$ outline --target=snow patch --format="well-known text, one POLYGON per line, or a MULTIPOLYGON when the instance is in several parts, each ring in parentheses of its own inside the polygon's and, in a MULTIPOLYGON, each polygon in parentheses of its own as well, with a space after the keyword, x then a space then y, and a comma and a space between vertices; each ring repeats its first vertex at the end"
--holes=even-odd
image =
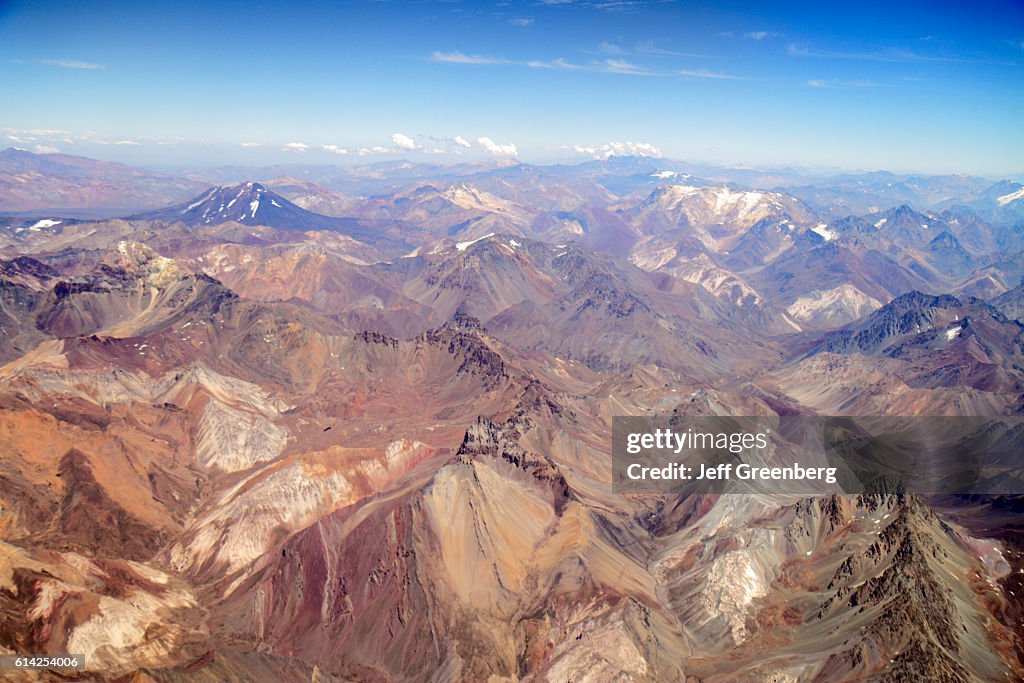
POLYGON ((826 241, 832 241, 838 237, 838 233, 828 228, 827 224, 823 223, 820 223, 812 228, 811 231, 821 236, 826 241))
POLYGON ((465 251, 469 247, 476 243, 486 239, 495 236, 493 232, 473 240, 462 242, 457 243, 456 247, 458 251, 465 251))
POLYGON ((199 206, 204 202, 210 200, 214 196, 218 189, 213 189, 215 190, 211 190, 209 194, 189 205, 186 209, 181 212, 183 214, 199 206))
POLYGON ((957 326, 945 331, 946 339, 949 341, 951 341, 960 335, 962 328, 957 326))
POLYGON ((998 197, 997 202, 1000 206, 1004 206, 1010 203, 1018 200, 1024 198, 1024 187, 1022 187, 1017 190, 1009 194, 998 197))
POLYGON ((36 231, 46 228, 53 227, 62 223, 62 220, 41 219, 31 226, 30 225, 29 230, 36 231))
POLYGON ((886 218, 882 218, 874 224, 874 228, 880 229, 886 224, 888 219, 886 218))

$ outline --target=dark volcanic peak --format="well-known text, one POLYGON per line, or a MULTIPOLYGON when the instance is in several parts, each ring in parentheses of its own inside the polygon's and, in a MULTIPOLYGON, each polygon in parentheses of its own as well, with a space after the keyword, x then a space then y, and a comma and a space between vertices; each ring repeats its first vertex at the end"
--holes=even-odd
POLYGON ((189 201, 163 209, 138 215, 136 218, 165 220, 169 222, 183 222, 190 226, 213 225, 231 221, 249 225, 265 225, 278 228, 284 219, 295 229, 309 220, 301 214, 318 215, 307 212, 257 183, 248 182, 235 186, 210 188, 207 192, 189 201))
POLYGON ((340 218, 321 215, 301 208, 257 182, 248 182, 237 185, 214 187, 187 202, 130 217, 134 219, 158 220, 174 223, 180 222, 192 227, 212 226, 232 222, 250 226, 263 226, 278 230, 294 232, 317 231, 329 231, 341 233, 363 242, 374 244, 384 243, 409 247, 403 243, 385 234, 375 226, 373 221, 364 222, 349 218, 340 218))

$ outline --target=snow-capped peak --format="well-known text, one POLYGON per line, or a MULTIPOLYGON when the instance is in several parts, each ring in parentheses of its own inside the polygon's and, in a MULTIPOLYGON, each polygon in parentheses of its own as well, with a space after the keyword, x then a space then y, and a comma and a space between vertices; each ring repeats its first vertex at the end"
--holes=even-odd
POLYGON ((458 242, 455 246, 458 251, 464 251, 471 246, 476 243, 494 236, 493 232, 476 239, 462 242, 458 242))

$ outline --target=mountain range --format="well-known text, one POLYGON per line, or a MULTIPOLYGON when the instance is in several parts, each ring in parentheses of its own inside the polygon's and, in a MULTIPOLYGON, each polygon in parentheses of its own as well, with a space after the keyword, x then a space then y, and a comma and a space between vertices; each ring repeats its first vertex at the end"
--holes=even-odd
MULTIPOLYGON (((1018 416, 1024 413, 1024 256, 1018 184, 976 178, 878 173, 819 177, 629 157, 569 166, 380 164, 369 166, 193 169, 172 177, 70 157, 9 150, 0 156, 0 638, 0 653, 84 653, 87 668, 61 679, 156 681, 605 681, 1024 680, 1024 539, 1019 496, 934 496, 911 492, 820 495, 620 494, 612 485, 613 416, 1018 416), (80 209, 113 209, 100 219, 80 209)), ((23 680, 59 680, 46 671, 23 680)))

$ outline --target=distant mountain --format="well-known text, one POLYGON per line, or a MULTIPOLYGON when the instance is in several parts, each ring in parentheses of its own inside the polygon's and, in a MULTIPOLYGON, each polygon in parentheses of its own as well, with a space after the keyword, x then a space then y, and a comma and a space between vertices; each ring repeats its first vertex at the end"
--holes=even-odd
POLYGON ((930 262, 941 271, 949 275, 960 276, 965 274, 977 266, 977 262, 956 237, 948 231, 942 231, 929 242, 927 249, 930 257, 930 262))
POLYGON ((191 227, 211 226, 232 222, 250 226, 264 226, 283 231, 300 232, 313 230, 339 232, 366 243, 387 242, 399 242, 372 225, 352 219, 326 216, 305 210, 258 183, 247 182, 236 186, 211 188, 191 200, 165 208, 134 215, 129 218, 140 220, 158 220, 170 223, 183 223, 191 227))
POLYGON ((649 235, 686 241, 693 248, 721 254, 726 265, 740 268, 762 263, 765 256, 776 256, 791 245, 791 233, 796 227, 811 224, 815 217, 800 201, 782 193, 737 189, 725 186, 666 185, 656 189, 636 204, 625 201, 621 211, 637 236, 649 235))
POLYGON ((848 284, 870 299, 886 301, 897 295, 916 289, 931 289, 931 282, 913 269, 905 267, 879 251, 856 246, 845 246, 837 241, 827 241, 811 248, 790 249, 780 258, 749 276, 751 284, 770 301, 787 308, 802 297, 824 290, 830 290, 848 284))
POLYGON ((914 291, 898 297, 863 320, 828 335, 822 350, 833 352, 849 352, 872 353, 886 350, 895 341, 909 335, 919 334, 958 321, 963 304, 956 298, 950 295, 933 296, 914 291))
MULTIPOLYGON (((924 289, 931 291, 953 291, 980 269, 990 265, 1006 254, 1020 251, 1022 237, 1016 232, 991 225, 965 206, 938 212, 920 212, 905 204, 882 212, 860 216, 847 216, 811 229, 828 242, 852 249, 874 252, 894 261, 928 284, 924 289)), ((985 290, 971 290, 981 295, 985 290)))
POLYGON ((509 233, 521 236, 527 234, 530 223, 536 212, 461 181, 447 187, 430 184, 421 185, 407 191, 373 198, 354 209, 353 215, 371 219, 404 221, 415 229, 423 231, 428 240, 449 236, 455 239, 472 239, 490 233, 509 233))
POLYGON ((415 163, 404 160, 391 160, 351 166, 300 164, 278 164, 266 166, 243 166, 237 165, 183 170, 181 175, 204 184, 233 185, 251 179, 265 180, 266 185, 277 185, 272 179, 287 178, 300 183, 310 183, 340 191, 348 195, 367 196, 382 195, 400 191, 428 180, 435 182, 451 182, 457 179, 508 166, 508 161, 494 161, 448 165, 415 163))
POLYGON ((783 184, 778 187, 835 217, 851 214, 861 214, 872 213, 907 204, 918 210, 940 209, 959 204, 968 204, 980 196, 991 184, 990 180, 973 176, 959 175, 932 176, 896 174, 884 171, 867 173, 847 174, 808 180, 808 184, 783 184))
POLYGON ((993 222, 1009 225, 1024 221, 1024 185, 1006 179, 989 187, 974 201, 967 203, 967 206, 993 222))
POLYGON ((100 208, 133 209, 176 202, 199 191, 204 186, 194 181, 121 164, 64 154, 35 154, 15 147, 0 151, 0 211, 30 211, 40 209, 65 209, 100 208))
POLYGON ((1024 325, 1006 318, 999 311, 978 299, 959 299, 950 295, 932 296, 918 292, 910 292, 893 300, 864 319, 827 335, 815 352, 854 353, 888 357, 906 362, 900 369, 900 377, 911 386, 969 386, 988 391, 1021 391, 1022 387, 1019 370, 1024 359, 1024 325))
POLYGON ((324 215, 337 217, 350 216, 353 208, 360 202, 360 198, 356 197, 317 183, 288 176, 280 176, 264 183, 271 189, 303 209, 324 215))
POLYGON ((793 345, 791 361, 772 374, 772 384, 792 399, 823 414, 892 415, 971 415, 1002 414, 1016 410, 1024 386, 1019 369, 1024 361, 1024 328, 979 299, 909 292, 847 327, 815 337, 807 337, 793 345))

